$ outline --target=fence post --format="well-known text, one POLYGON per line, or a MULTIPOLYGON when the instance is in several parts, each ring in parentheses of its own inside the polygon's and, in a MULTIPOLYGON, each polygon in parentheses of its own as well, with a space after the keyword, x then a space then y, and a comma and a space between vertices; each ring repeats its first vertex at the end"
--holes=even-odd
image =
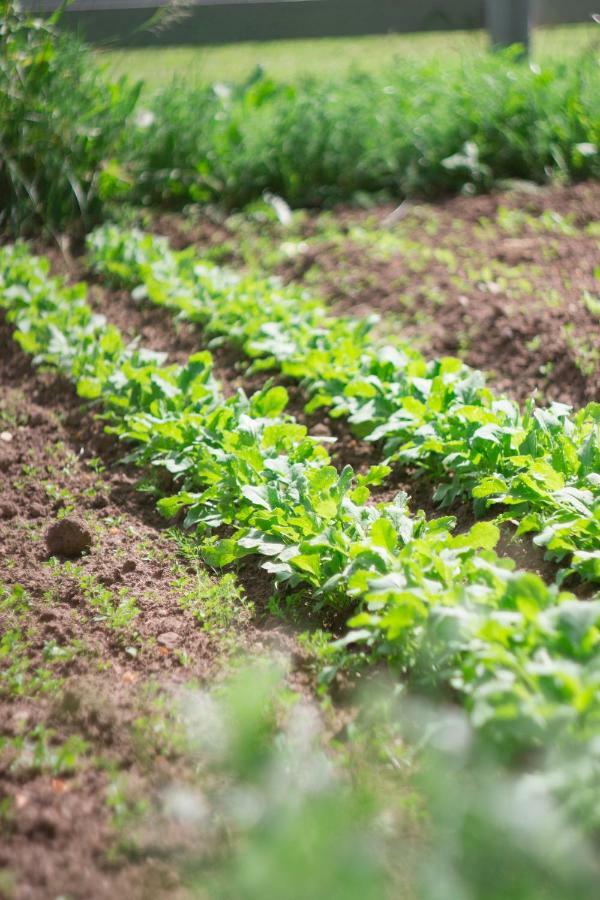
POLYGON ((524 56, 528 55, 530 42, 530 0, 486 0, 486 21, 492 48, 497 49, 509 46, 513 44, 521 44, 524 48, 524 56))

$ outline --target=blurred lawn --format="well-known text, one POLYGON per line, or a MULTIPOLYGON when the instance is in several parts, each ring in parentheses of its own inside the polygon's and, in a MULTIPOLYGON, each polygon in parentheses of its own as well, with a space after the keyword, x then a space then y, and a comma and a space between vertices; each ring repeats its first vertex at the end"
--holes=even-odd
MULTIPOLYGON (((334 38, 256 43, 246 43, 205 47, 130 49, 98 52, 107 65, 107 71, 112 77, 126 74, 145 81, 149 89, 157 88, 175 76, 184 77, 189 84, 229 80, 243 80, 260 63, 270 75, 283 79, 292 79, 299 74, 314 73, 342 73, 352 67, 376 71, 388 66, 398 57, 424 60, 446 54, 451 61, 471 52, 481 52, 487 45, 487 34, 482 31, 463 31, 402 35, 369 36, 354 38, 334 38)), ((598 48, 599 27, 592 24, 539 29, 534 33, 533 58, 540 63, 568 58, 594 45, 598 48)))

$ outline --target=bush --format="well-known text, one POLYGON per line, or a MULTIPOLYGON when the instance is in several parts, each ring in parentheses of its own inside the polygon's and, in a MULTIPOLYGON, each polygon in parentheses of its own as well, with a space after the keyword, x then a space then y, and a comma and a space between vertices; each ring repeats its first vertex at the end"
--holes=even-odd
POLYGON ((441 60, 421 66, 402 62, 382 76, 357 72, 341 78, 303 78, 292 87, 259 75, 240 87, 192 88, 177 82, 157 95, 152 104, 149 128, 132 133, 129 153, 138 175, 139 197, 145 202, 220 201, 229 207, 244 206, 267 190, 282 196, 293 206, 322 205, 350 199, 363 192, 399 197, 418 194, 432 196, 464 190, 488 190, 498 179, 519 178, 542 182, 557 176, 575 179, 600 176, 600 68, 591 54, 565 64, 558 63, 541 70, 516 62, 510 51, 502 55, 479 55, 454 65, 441 60))
POLYGON ((110 86, 106 83, 90 51, 74 38, 57 34, 54 19, 45 23, 24 13, 13 0, 7 0, 0 22, 0 228, 12 235, 28 233, 40 228, 47 232, 88 225, 98 217, 101 205, 102 170, 104 162, 117 152, 124 126, 137 101, 139 87, 128 87, 124 80, 110 86))

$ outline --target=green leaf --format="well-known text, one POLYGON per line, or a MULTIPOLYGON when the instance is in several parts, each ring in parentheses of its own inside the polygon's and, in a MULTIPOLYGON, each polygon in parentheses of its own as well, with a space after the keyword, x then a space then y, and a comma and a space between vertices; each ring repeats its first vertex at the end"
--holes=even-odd
POLYGON ((358 505, 364 505, 370 497, 370 492, 367 486, 359 486, 350 492, 349 496, 352 501, 358 505))
POLYGON ((96 399, 102 395, 102 385, 99 379, 84 377, 78 380, 77 385, 77 392, 80 397, 90 400, 96 399))
POLYGON ((391 467, 387 465, 375 465, 370 467, 367 473, 357 476, 357 486, 369 485, 376 486, 380 485, 383 481, 391 472, 391 467))
POLYGON ((491 522, 478 522, 472 526, 470 530, 463 535, 459 535, 453 538, 454 546, 461 547, 466 547, 474 549, 483 549, 492 550, 496 545, 500 536, 500 531, 498 527, 491 522))
POLYGON ((389 519, 382 517, 373 522, 370 532, 371 539, 375 545, 387 549, 391 554, 397 545, 397 533, 389 519))
POLYGON ((239 558, 244 556, 245 552, 241 547, 239 543, 232 539, 224 539, 214 544, 206 544, 200 547, 202 558, 207 564, 216 568, 221 568, 230 564, 239 558))
POLYGON ((243 485, 241 488, 242 495, 253 504, 264 508, 270 511, 271 507, 267 498, 267 489, 266 485, 255 486, 251 485, 243 485))
POLYGON ((291 558, 290 562, 295 568, 319 578, 321 569, 320 554, 310 554, 304 553, 291 558))
POLYGON ((281 414, 285 408, 288 402, 288 394, 285 388, 281 386, 277 386, 271 388, 261 395, 255 395, 252 399, 252 403, 254 407, 260 415, 266 418, 275 418, 281 414))
POLYGON ((160 513, 164 516, 168 518, 175 516, 184 507, 194 504, 202 494, 182 492, 173 496, 160 499, 157 504, 160 513))
POLYGON ((494 495, 503 495, 507 490, 507 483, 501 478, 497 476, 483 478, 472 490, 472 495, 474 498, 481 499, 494 495))

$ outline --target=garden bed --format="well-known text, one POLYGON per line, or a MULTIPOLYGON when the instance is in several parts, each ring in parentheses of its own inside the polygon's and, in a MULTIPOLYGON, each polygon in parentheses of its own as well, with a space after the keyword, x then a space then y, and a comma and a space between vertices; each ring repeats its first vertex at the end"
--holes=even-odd
MULTIPOLYGON (((164 786, 190 776, 189 760, 165 735, 164 705, 187 683, 217 683, 233 650, 291 658, 288 687, 311 698, 320 664, 297 634, 318 624, 342 635, 348 610, 311 608, 310 599, 270 603, 275 583, 256 563, 240 560, 237 581, 220 579, 198 561, 185 556, 155 508, 157 486, 129 465, 122 466, 123 444, 103 432, 103 424, 61 375, 34 368, 12 339, 12 327, 3 321, 0 378, 2 525, 0 543, 7 585, 21 584, 28 600, 5 596, 2 616, 15 641, 2 698, 4 753, 0 775, 3 806, 2 890, 17 898, 55 896, 171 896, 181 888, 179 862, 190 851, 203 857, 190 832, 161 817, 164 786), (73 562, 50 554, 43 540, 49 525, 65 516, 80 519, 92 537, 91 550, 73 562)), ((594 306, 598 296, 598 186, 592 183, 572 188, 540 189, 450 200, 440 205, 341 209, 326 214, 300 213, 282 227, 267 204, 244 216, 228 217, 213 211, 152 218, 152 231, 168 235, 174 247, 192 247, 197 256, 257 276, 277 273, 291 289, 323 295, 336 314, 383 315, 374 334, 407 338, 427 354, 452 354, 490 373, 492 387, 524 402, 537 390, 539 403, 557 400, 579 407, 599 396, 600 320, 594 306)), ((50 255, 54 272, 90 282, 89 305, 119 328, 124 337, 181 364, 215 337, 207 330, 141 299, 91 268, 86 257, 40 244, 37 249, 50 255)), ((287 373, 248 371, 248 358, 225 337, 213 345, 214 372, 229 399, 241 388, 251 395, 269 379, 289 392, 289 412, 319 440, 333 438, 332 461, 339 471, 348 463, 361 475, 380 461, 381 447, 354 435, 344 418, 331 419, 324 410, 305 412, 306 389, 287 373)), ((373 502, 389 504, 399 488, 408 491, 412 511, 422 507, 430 519, 439 514, 430 483, 405 466, 373 490, 373 502)), ((498 549, 551 583, 559 570, 526 536, 514 542, 505 532, 498 549)), ((470 501, 458 499, 450 508, 463 535, 476 522, 470 501)), ((343 734, 349 714, 342 705, 327 718, 329 733, 343 734)), ((576 579, 568 585, 584 598, 594 589, 576 579)))

